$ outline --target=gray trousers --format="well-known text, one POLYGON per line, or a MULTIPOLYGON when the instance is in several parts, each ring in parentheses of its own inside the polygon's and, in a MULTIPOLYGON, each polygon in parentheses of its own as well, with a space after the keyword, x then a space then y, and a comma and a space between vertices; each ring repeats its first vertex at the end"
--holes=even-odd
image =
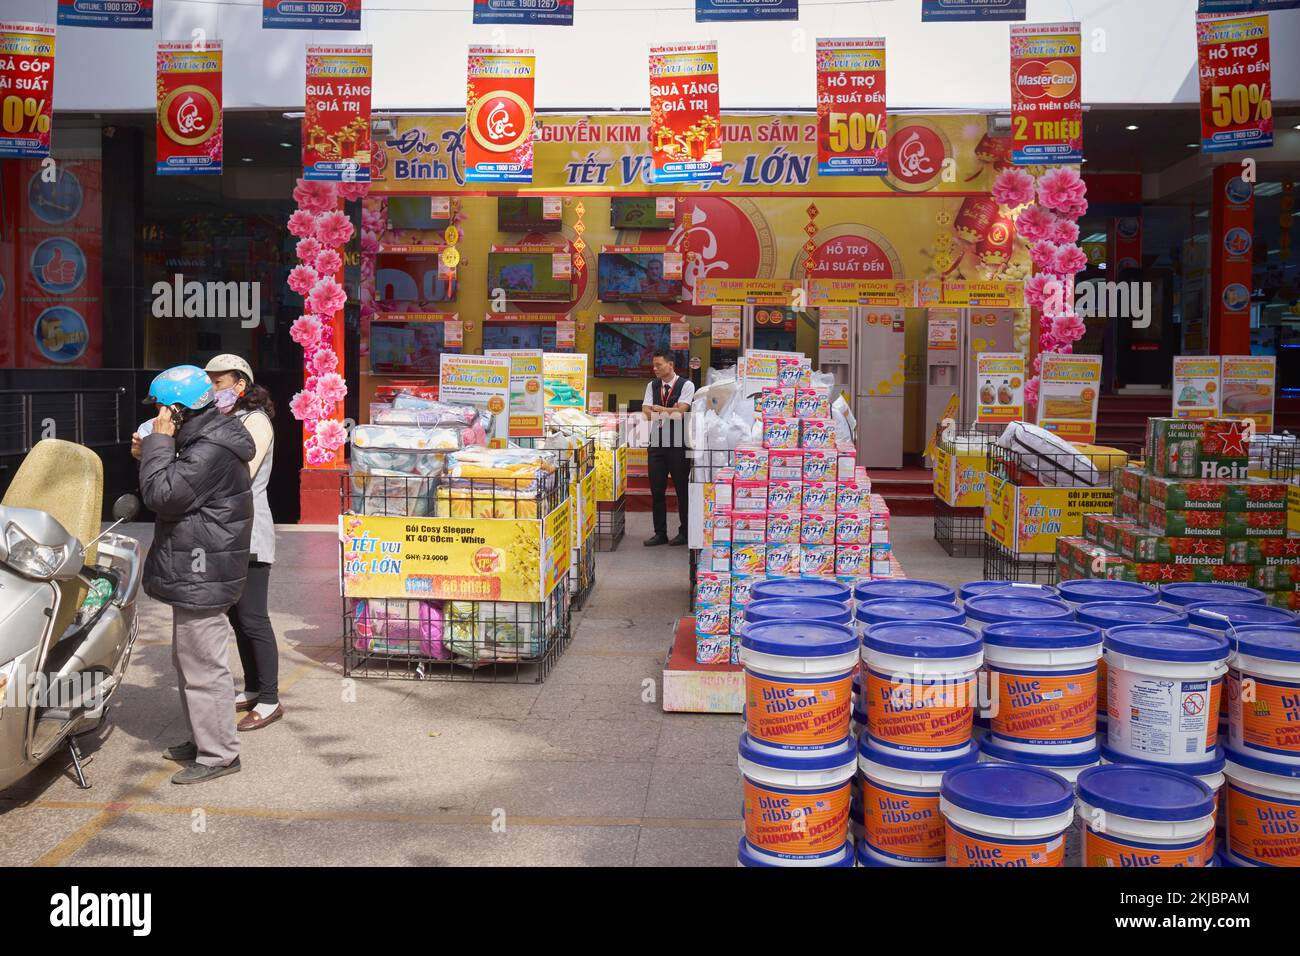
POLYGON ((239 755, 239 744, 236 722, 234 683, 228 660, 229 623, 224 609, 196 611, 173 606, 173 661, 176 668, 183 716, 198 751, 197 763, 207 766, 227 766, 239 755))

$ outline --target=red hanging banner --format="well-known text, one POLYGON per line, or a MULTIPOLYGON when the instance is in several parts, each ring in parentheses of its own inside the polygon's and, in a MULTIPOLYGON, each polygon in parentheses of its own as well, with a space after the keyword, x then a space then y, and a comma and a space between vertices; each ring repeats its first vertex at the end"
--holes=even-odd
POLYGON ((663 183, 718 181, 723 176, 717 45, 713 42, 673 44, 651 47, 649 62, 650 84, 650 128, 654 182, 663 183))
POLYGON ((1010 29, 1011 49, 1012 161, 1018 165, 1082 163, 1081 32, 1079 22, 1049 24, 1013 24, 1010 29))
POLYGON ((371 143, 370 124, 372 77, 372 47, 368 45, 349 46, 308 46, 306 62, 306 92, 302 139, 304 178, 310 180, 370 182, 371 143))
POLYGON ((49 25, 23 22, 0 22, 0 158, 42 158, 49 155, 53 105, 53 87, 55 67, 55 28, 49 25))
POLYGON ((486 46, 477 46, 469 48, 465 150, 465 178, 467 182, 513 183, 532 183, 533 164, 535 58, 533 50, 486 46))
POLYGON ((222 171, 222 43, 218 40, 205 42, 198 50, 186 43, 159 44, 157 55, 157 108, 156 175, 219 175, 222 171))
POLYGON ((1274 144, 1271 96, 1271 63, 1268 14, 1249 16, 1197 15, 1197 34, 1201 116, 1201 144, 1203 152, 1221 152, 1270 147, 1274 144))
POLYGON ((885 38, 860 39, 817 39, 818 176, 857 175, 884 175, 888 174, 885 75, 885 38))

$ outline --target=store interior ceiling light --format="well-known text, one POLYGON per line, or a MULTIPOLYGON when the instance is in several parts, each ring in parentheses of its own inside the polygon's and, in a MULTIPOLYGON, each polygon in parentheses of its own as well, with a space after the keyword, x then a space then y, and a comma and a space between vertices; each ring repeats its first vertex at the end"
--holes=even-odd
POLYGON ((1103 232, 1096 232, 1084 238, 1081 242, 1099 242, 1107 240, 1107 234, 1103 232))
POLYGON ((1126 130, 1131 131, 1135 131, 1139 129, 1139 126, 1134 124, 1130 124, 1125 127, 1126 130))
POLYGON ((279 145, 284 148, 293 148, 293 144, 288 142, 281 142, 279 145))
POLYGON ((1266 183, 1257 183, 1254 190, 1255 197, 1267 197, 1279 194, 1282 190, 1282 185, 1278 182, 1270 182, 1266 183))

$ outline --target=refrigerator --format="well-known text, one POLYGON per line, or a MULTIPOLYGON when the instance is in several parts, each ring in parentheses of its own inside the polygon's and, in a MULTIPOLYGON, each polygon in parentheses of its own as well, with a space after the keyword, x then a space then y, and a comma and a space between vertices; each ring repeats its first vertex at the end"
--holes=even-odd
POLYGON ((904 309, 861 307, 855 311, 856 380, 853 407, 858 429, 858 463, 868 468, 901 468, 903 463, 904 423, 905 348, 904 309))

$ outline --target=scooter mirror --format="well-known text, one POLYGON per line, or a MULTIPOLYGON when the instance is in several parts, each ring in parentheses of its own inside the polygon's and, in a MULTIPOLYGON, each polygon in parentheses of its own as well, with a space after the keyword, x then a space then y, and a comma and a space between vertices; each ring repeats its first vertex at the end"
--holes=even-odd
POLYGON ((135 494, 127 493, 116 499, 112 509, 112 515, 115 520, 121 522, 133 520, 139 512, 141 507, 140 499, 135 494))

